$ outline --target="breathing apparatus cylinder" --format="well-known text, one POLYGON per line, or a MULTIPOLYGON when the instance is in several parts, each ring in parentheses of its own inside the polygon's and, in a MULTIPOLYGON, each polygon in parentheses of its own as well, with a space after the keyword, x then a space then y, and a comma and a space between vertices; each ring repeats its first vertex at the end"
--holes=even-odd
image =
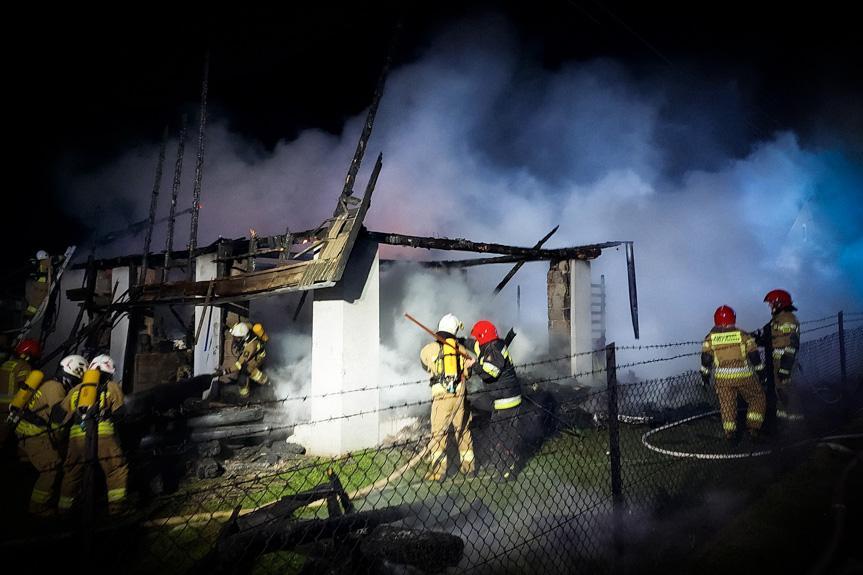
POLYGON ((459 364, 457 348, 458 344, 454 338, 447 338, 446 343, 443 347, 443 373, 446 378, 450 380, 454 380, 458 379, 459 371, 459 364))
POLYGON ((253 333, 264 342, 268 341, 268 337, 261 324, 257 322, 252 328, 253 333))
POLYGON ((39 388, 44 378, 44 372, 37 370, 32 370, 23 383, 19 384, 18 389, 10 404, 11 409, 21 410, 28 404, 36 390, 39 388))
POLYGON ((82 379, 82 383, 78 397, 78 408, 88 408, 95 403, 97 394, 97 387, 101 377, 101 372, 95 369, 86 371, 82 379))

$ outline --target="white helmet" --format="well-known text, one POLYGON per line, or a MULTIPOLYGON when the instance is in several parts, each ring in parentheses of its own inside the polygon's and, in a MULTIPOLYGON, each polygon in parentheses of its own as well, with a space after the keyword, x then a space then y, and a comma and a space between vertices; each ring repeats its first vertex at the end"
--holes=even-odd
POLYGON ((442 317, 438 325, 438 331, 446 332, 455 335, 459 330, 463 329, 463 325, 458 318, 458 317, 451 313, 449 313, 442 317))
POLYGON ((248 335, 249 331, 249 327, 247 323, 243 322, 238 322, 231 328, 230 332, 232 336, 239 338, 244 338, 248 335))
POLYGON ((88 362, 83 356, 77 355, 69 355, 60 361, 59 365, 63 372, 78 379, 82 379, 85 372, 88 368, 88 362))
POLYGON ((98 370, 106 374, 115 375, 115 364, 113 359, 107 355, 103 354, 95 357, 89 365, 88 370, 98 370))
POLYGON ((44 250, 39 250, 36 255, 37 260, 49 259, 49 254, 44 250))

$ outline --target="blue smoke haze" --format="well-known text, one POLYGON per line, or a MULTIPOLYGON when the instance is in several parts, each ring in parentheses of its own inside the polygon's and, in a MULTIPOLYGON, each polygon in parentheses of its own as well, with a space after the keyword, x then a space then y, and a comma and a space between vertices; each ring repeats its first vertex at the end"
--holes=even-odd
MULTIPOLYGON (((558 223, 560 228, 544 247, 569 247, 611 241, 634 241, 642 338, 632 338, 623 250, 607 250, 592 264, 595 283, 603 275, 608 291, 608 340, 629 346, 700 340, 712 326, 712 313, 721 304, 735 308, 741 328, 756 329, 770 318, 763 296, 774 287, 790 291, 804 321, 859 309, 863 291, 863 165, 847 152, 845 140, 822 133, 817 147, 787 130, 752 138, 751 109, 742 79, 729 74, 709 74, 694 61, 674 69, 633 65, 607 58, 568 63, 551 72, 541 68, 529 46, 521 45, 504 20, 468 21, 449 27, 417 60, 391 71, 356 187, 361 194, 379 150, 383 155, 383 168, 365 224, 371 230, 531 247, 558 223)), ((270 235, 315 227, 331 215, 365 119, 365 113, 347 120, 341 137, 312 129, 270 151, 228 129, 228 111, 213 111, 208 120, 198 245, 207 245, 221 236, 270 235)), ((522 327, 522 358, 544 345, 547 263, 528 263, 495 299, 489 294, 510 268, 493 265, 451 278, 452 288, 423 272, 397 280, 395 271, 381 276, 401 289, 383 288, 393 310, 392 329, 407 330, 404 353, 413 355, 424 335, 397 320, 404 310, 433 323, 449 310, 460 314, 468 327, 479 318, 522 327)), ((147 217, 158 150, 144 144, 113 163, 87 173, 62 173, 74 205, 91 211, 98 203, 116 230, 147 217), (122 198, 107 205, 103 197, 122 198)), ((459 259, 468 254, 382 247, 382 257, 403 259, 459 259)), ((187 141, 180 206, 190 204, 195 170, 194 136, 187 141)), ((167 216, 176 136, 168 144, 158 217, 167 216)), ((98 256, 141 251, 142 236, 117 242, 98 256)), ((188 219, 177 223, 177 250, 186 243, 188 219)), ((165 242, 163 226, 155 231, 153 247, 160 251, 165 242)))

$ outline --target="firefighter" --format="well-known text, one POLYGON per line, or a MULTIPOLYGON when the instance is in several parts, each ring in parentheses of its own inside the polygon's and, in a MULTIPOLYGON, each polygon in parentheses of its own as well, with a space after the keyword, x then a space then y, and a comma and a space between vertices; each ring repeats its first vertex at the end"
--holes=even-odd
POLYGON ((477 360, 472 370, 484 383, 484 390, 491 400, 493 408, 490 424, 490 430, 492 441, 495 445, 492 455, 492 462, 496 472, 495 480, 501 482, 514 481, 520 469, 522 450, 522 435, 519 424, 522 399, 520 382, 506 341, 500 338, 496 328, 491 322, 483 320, 476 323, 469 334, 474 341, 473 346, 477 360))
POLYGON ((475 360, 469 356, 467 347, 456 338, 463 325, 455 314, 449 313, 440 318, 435 340, 425 345, 420 352, 421 363, 429 374, 432 397, 431 415, 430 466, 425 479, 439 482, 445 480, 448 465, 447 458, 448 435, 451 427, 458 447, 461 473, 468 475, 475 473, 473 442, 470 428, 471 412, 466 399, 466 379, 475 360))
POLYGON ((709 388, 711 371, 714 377, 716 391, 719 401, 724 436, 734 445, 739 441, 737 426, 737 404, 739 395, 747 403, 746 424, 749 437, 755 441, 759 441, 759 434, 764 420, 765 408, 765 397, 762 387, 767 377, 755 339, 752 335, 736 327, 736 314, 730 306, 722 305, 714 313, 714 326, 704 340, 701 357, 701 374, 703 387, 709 388))
POLYGON ((27 301, 27 307, 25 310, 25 315, 28 319, 34 317, 43 301, 48 295, 55 277, 55 268, 65 260, 65 256, 50 256, 44 249, 37 252, 35 261, 32 260, 35 266, 34 271, 28 276, 25 288, 25 297, 27 301))
POLYGON ((29 400, 17 418, 19 421, 15 429, 20 444, 35 468, 39 473, 32 491, 29 506, 29 513, 39 516, 49 516, 55 513, 52 503, 56 481, 63 463, 62 457, 65 453, 65 438, 62 428, 55 422, 50 421, 53 408, 63 400, 70 389, 80 383, 88 365, 87 359, 79 355, 70 355, 60 361, 55 377, 41 383, 32 393, 29 400))
POLYGON ((33 367, 34 362, 41 357, 41 345, 37 341, 30 339, 24 339, 15 348, 14 357, 4 362, 0 368, 0 423, 0 447, 4 446, 8 437, 13 436, 14 426, 9 418, 11 402, 27 379, 33 367))
POLYGON ((800 343, 800 325, 794 313, 797 309, 793 304, 790 294, 786 290, 776 289, 767 293, 763 301, 769 304, 772 317, 762 330, 762 343, 772 351, 772 360, 773 378, 776 396, 776 414, 777 424, 781 427, 798 426, 803 423, 804 417, 799 393, 792 378, 797 362, 797 354, 800 343))
POLYGON ((266 343, 268 338, 261 324, 253 324, 249 322, 238 322, 231 328, 230 333, 233 339, 232 348, 237 357, 236 362, 216 371, 216 375, 221 377, 236 373, 236 379, 241 399, 249 398, 251 382, 261 385, 269 384, 269 377, 261 368, 266 356, 266 343))
POLYGON ((91 361, 81 383, 72 388, 52 413, 52 421, 71 424, 69 435, 67 454, 64 462, 58 510, 61 517, 67 516, 76 506, 84 484, 85 466, 96 457, 105 476, 109 514, 117 516, 128 513, 127 492, 128 466, 115 432, 115 422, 125 414, 124 397, 120 386, 112 379, 115 373, 115 362, 107 355, 99 355, 91 361))

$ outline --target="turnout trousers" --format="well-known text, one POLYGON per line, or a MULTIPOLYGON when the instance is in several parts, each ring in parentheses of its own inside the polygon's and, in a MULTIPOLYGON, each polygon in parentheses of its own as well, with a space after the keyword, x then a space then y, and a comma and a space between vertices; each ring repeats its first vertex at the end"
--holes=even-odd
POLYGON ((720 406, 720 410, 724 434, 728 438, 736 438, 737 428, 736 420, 737 410, 737 399, 739 394, 747 404, 746 426, 750 434, 757 435, 763 423, 766 406, 765 396, 756 378, 753 376, 741 378, 716 378, 716 389, 720 406))
MULTIPOLYGON (((105 476, 109 513, 119 513, 125 509, 128 472, 128 466, 123 453, 113 435, 105 435, 99 434, 97 438, 97 456, 98 462, 105 476)), ((70 511, 77 502, 82 490, 84 480, 85 466, 89 464, 86 460, 86 437, 82 436, 70 437, 67 456, 63 466, 63 478, 61 483, 60 496, 58 510, 61 515, 70 511)))
POLYGON ((491 442, 493 446, 491 463, 497 474, 497 478, 501 480, 514 480, 519 471, 523 440, 520 425, 520 413, 522 409, 521 404, 506 408, 497 408, 493 411, 490 422, 491 442))
POLYGON ((55 483, 61 469, 63 461, 54 446, 49 435, 46 433, 38 435, 21 437, 19 441, 30 462, 39 473, 32 491, 28 511, 32 514, 45 514, 51 510, 52 499, 55 492, 55 483))
POLYGON ((447 455, 448 431, 452 428, 458 447, 462 473, 470 473, 475 470, 473 444, 472 436, 469 427, 472 417, 470 411, 466 409, 465 396, 457 389, 455 393, 438 393, 433 397, 431 411, 431 429, 430 454, 431 460, 430 473, 445 477, 447 469, 447 455))
POLYGON ((801 423, 804 419, 801 400, 795 383, 793 379, 795 370, 792 370, 792 379, 787 380, 785 383, 780 383, 779 372, 781 356, 774 357, 773 364, 776 397, 776 412, 777 422, 781 425, 789 424, 794 425, 801 423))

